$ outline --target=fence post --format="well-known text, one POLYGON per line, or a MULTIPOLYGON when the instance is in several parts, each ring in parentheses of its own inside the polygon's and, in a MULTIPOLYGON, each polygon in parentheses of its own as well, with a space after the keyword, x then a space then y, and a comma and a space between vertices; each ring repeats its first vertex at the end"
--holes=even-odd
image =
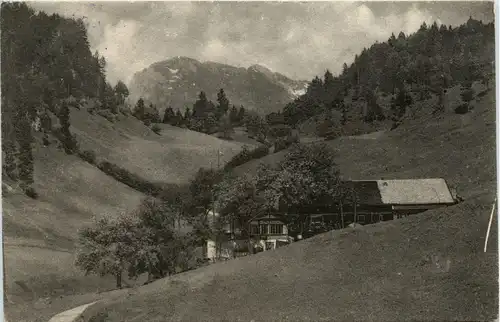
POLYGON ((487 248, 487 245, 489 237, 494 212, 497 201, 497 198, 495 198, 495 200, 493 204, 491 212, 488 226, 486 235, 484 248, 484 252, 486 252, 487 248))

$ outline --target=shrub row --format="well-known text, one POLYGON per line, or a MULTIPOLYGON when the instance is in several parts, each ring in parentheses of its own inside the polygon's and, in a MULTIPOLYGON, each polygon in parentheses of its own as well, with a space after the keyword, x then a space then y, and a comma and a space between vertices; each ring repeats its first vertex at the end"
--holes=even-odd
POLYGON ((296 135, 290 135, 285 138, 278 138, 274 143, 274 153, 278 152, 282 150, 286 149, 295 143, 299 143, 299 137, 296 135))
POLYGON ((136 190, 149 195, 160 198, 167 201, 174 202, 186 194, 188 188, 185 185, 153 183, 117 165, 105 160, 98 162, 95 151, 90 150, 78 151, 78 156, 83 160, 95 166, 106 174, 112 177, 116 180, 136 190))
POLYGON ((108 175, 121 182, 136 190, 151 196, 160 196, 163 191, 163 187, 158 184, 150 182, 131 172, 114 164, 107 161, 101 161, 97 166, 99 169, 108 175))
POLYGON ((251 150, 245 145, 242 150, 237 154, 226 164, 225 169, 232 169, 254 159, 258 159, 263 157, 269 154, 269 147, 264 145, 263 145, 251 150))

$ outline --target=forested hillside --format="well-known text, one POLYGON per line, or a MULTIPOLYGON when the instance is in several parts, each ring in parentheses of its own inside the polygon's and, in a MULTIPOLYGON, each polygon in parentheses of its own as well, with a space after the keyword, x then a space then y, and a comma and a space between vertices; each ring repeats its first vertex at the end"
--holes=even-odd
POLYGON ((281 113, 271 114, 267 118, 281 119, 288 125, 297 127, 312 118, 317 122, 323 122, 321 131, 325 134, 337 127, 346 127, 349 123, 366 124, 372 125, 371 131, 380 125, 379 121, 390 120, 396 126, 414 102, 436 97, 438 100, 437 109, 427 112, 441 112, 444 108, 444 97, 448 88, 458 84, 462 86, 464 91, 469 90, 474 81, 481 81, 487 85, 494 70, 494 24, 475 20, 470 18, 466 23, 458 27, 439 25, 435 23, 430 26, 423 23, 418 31, 410 35, 400 32, 396 37, 393 33, 387 42, 373 44, 355 56, 351 66, 344 63, 342 71, 337 77, 327 70, 323 77, 316 77, 311 81, 306 93, 287 105, 281 113))
POLYGON ((106 61, 98 52, 91 53, 85 25, 82 19, 68 19, 55 14, 49 16, 43 12, 36 12, 25 3, 3 3, 1 9, 2 48, 1 52, 2 72, 2 125, 3 175, 15 180, 19 179, 24 190, 32 196, 37 196, 31 187, 33 180, 33 162, 32 145, 38 138, 45 145, 50 142, 49 137, 55 136, 61 143, 68 154, 76 153, 78 149, 76 140, 70 132, 69 107, 79 107, 91 100, 99 112, 117 114, 120 105, 128 94, 128 90, 122 82, 118 82, 114 87, 106 81, 105 69, 106 61), (59 127, 53 129, 52 122, 55 118, 59 120, 59 127), (45 134, 39 137, 32 133, 31 129, 45 134))

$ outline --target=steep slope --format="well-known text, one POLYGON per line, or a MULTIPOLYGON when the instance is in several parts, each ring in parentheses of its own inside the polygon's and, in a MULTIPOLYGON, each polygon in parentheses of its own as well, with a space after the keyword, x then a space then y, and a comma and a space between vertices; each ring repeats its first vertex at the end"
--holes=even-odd
POLYGON ((496 190, 495 153, 495 120, 494 93, 490 91, 478 101, 474 112, 464 115, 454 115, 406 124, 403 128, 379 137, 343 138, 328 142, 338 153, 338 163, 343 176, 354 178, 377 178, 444 177, 465 198, 465 202, 455 206, 438 209, 404 219, 327 233, 277 250, 218 264, 157 282, 132 292, 125 297, 110 300, 91 309, 89 316, 105 311, 110 321, 140 321, 193 320, 202 316, 205 321, 243 321, 294 320, 298 321, 343 320, 387 321, 392 320, 492 320, 498 313, 497 226, 495 222, 487 253, 482 252, 489 214, 496 190))
POLYGON ((77 137, 83 150, 87 149, 94 150, 98 156, 118 165, 153 182, 186 183, 200 167, 217 167, 218 160, 221 166, 235 154, 239 152, 243 144, 236 142, 225 141, 209 135, 163 124, 158 124, 161 129, 160 136, 133 117, 120 115, 120 119, 116 123, 112 123, 99 116, 88 114, 84 109, 80 110, 74 109, 72 113, 72 131, 77 137), (217 154, 218 150, 223 154, 218 159, 217 154))
MULTIPOLYGON (((414 100, 422 100, 430 94, 440 94, 445 88, 459 85, 468 87, 472 81, 490 82, 488 78, 493 78, 495 51, 494 23, 480 21, 470 17, 466 23, 456 27, 440 25, 436 22, 429 26, 423 23, 417 32, 407 35, 400 31, 397 37, 393 35, 385 42, 378 42, 363 50, 354 57, 354 61, 350 65, 344 64, 342 71, 337 77, 328 72, 311 80, 306 93, 284 107, 283 112, 287 124, 299 126, 303 123, 315 123, 311 117, 324 115, 325 111, 334 111, 343 115, 342 118, 351 126, 361 128, 362 133, 386 128, 386 124, 372 121, 386 119, 399 119, 400 106, 406 106, 404 102, 398 103, 397 96, 401 89, 413 96, 414 100)), ((427 110, 436 108, 437 103, 428 106, 427 110)))
MULTIPOLYGON (((476 98, 473 111, 463 115, 458 115, 449 110, 444 114, 437 116, 431 115, 425 107, 415 106, 414 112, 415 116, 407 119, 399 129, 382 133, 378 133, 375 140, 367 136, 343 137, 327 142, 338 154, 337 163, 343 176, 351 179, 426 177, 444 177, 450 184, 454 185, 463 196, 474 192, 466 187, 471 182, 487 181, 494 182, 495 146, 495 125, 494 92, 490 90, 481 97, 476 98)), ((259 162, 273 164, 280 161, 287 151, 281 151, 258 160, 254 160, 238 168, 237 173, 255 173, 259 162)), ((459 97, 459 88, 449 88, 450 102, 459 97)), ((486 88, 476 84, 474 87, 477 94, 486 88)), ((435 98, 416 105, 435 104, 435 98)))
POLYGON ((161 109, 171 106, 175 109, 179 109, 183 111, 186 106, 191 108, 201 90, 205 92, 210 100, 216 101, 216 92, 223 88, 228 98, 232 104, 265 113, 276 111, 299 95, 304 93, 307 83, 302 81, 295 81, 259 65, 254 65, 246 69, 213 62, 202 62, 186 57, 177 57, 153 64, 149 67, 135 74, 129 86, 132 102, 136 102, 139 97, 143 97, 147 101, 151 102, 161 109))
MULTIPOLYGON (((110 285, 105 280, 100 282, 93 278, 87 279, 74 268, 74 242, 79 228, 92 222, 92 217, 115 216, 134 208, 139 204, 144 195, 104 174, 98 169, 74 156, 69 156, 52 146, 45 148, 37 146, 35 150, 35 188, 39 195, 37 200, 30 199, 21 193, 14 191, 6 193, 2 201, 3 215, 3 229, 6 257, 7 293, 12 301, 33 300, 42 297, 98 289, 100 285, 105 288, 110 285)), ((4 182, 4 190, 8 184, 4 182)))
MULTIPOLYGON (((4 182, 3 215, 3 230, 5 244, 7 291, 10 302, 6 308, 13 320, 22 321, 22 316, 30 321, 46 318, 45 314, 55 314, 60 307, 53 305, 55 311, 50 311, 50 305, 44 299, 101 291, 115 287, 113 278, 86 276, 74 267, 76 238, 78 229, 92 222, 94 217, 108 216, 113 217, 132 210, 138 206, 145 195, 117 181, 94 166, 73 155, 69 156, 52 144, 43 148, 39 141, 34 148, 35 170, 35 189, 39 195, 37 200, 27 198, 12 182, 4 182)), ((84 109, 71 109, 71 131, 76 135, 82 150, 95 150, 98 160, 106 159, 152 182, 184 184, 201 167, 217 167, 217 149, 224 153, 219 160, 221 166, 241 149, 242 144, 224 141, 211 136, 162 124, 161 135, 157 135, 133 117, 121 115, 119 121, 112 123, 100 116, 90 114, 84 109)))

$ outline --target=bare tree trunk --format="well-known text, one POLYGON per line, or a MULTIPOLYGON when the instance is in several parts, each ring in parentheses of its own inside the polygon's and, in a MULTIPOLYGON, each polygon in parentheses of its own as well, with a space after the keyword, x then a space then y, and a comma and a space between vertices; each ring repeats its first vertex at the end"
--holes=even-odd
POLYGON ((122 287, 122 273, 120 270, 120 272, 116 274, 116 287, 121 289, 122 287))
POLYGON ((354 191, 354 216, 353 220, 354 218, 354 222, 356 225, 357 221, 357 203, 356 194, 354 191))
POLYGON ((342 228, 345 228, 344 220, 343 205, 341 200, 340 205, 341 220, 342 228))

